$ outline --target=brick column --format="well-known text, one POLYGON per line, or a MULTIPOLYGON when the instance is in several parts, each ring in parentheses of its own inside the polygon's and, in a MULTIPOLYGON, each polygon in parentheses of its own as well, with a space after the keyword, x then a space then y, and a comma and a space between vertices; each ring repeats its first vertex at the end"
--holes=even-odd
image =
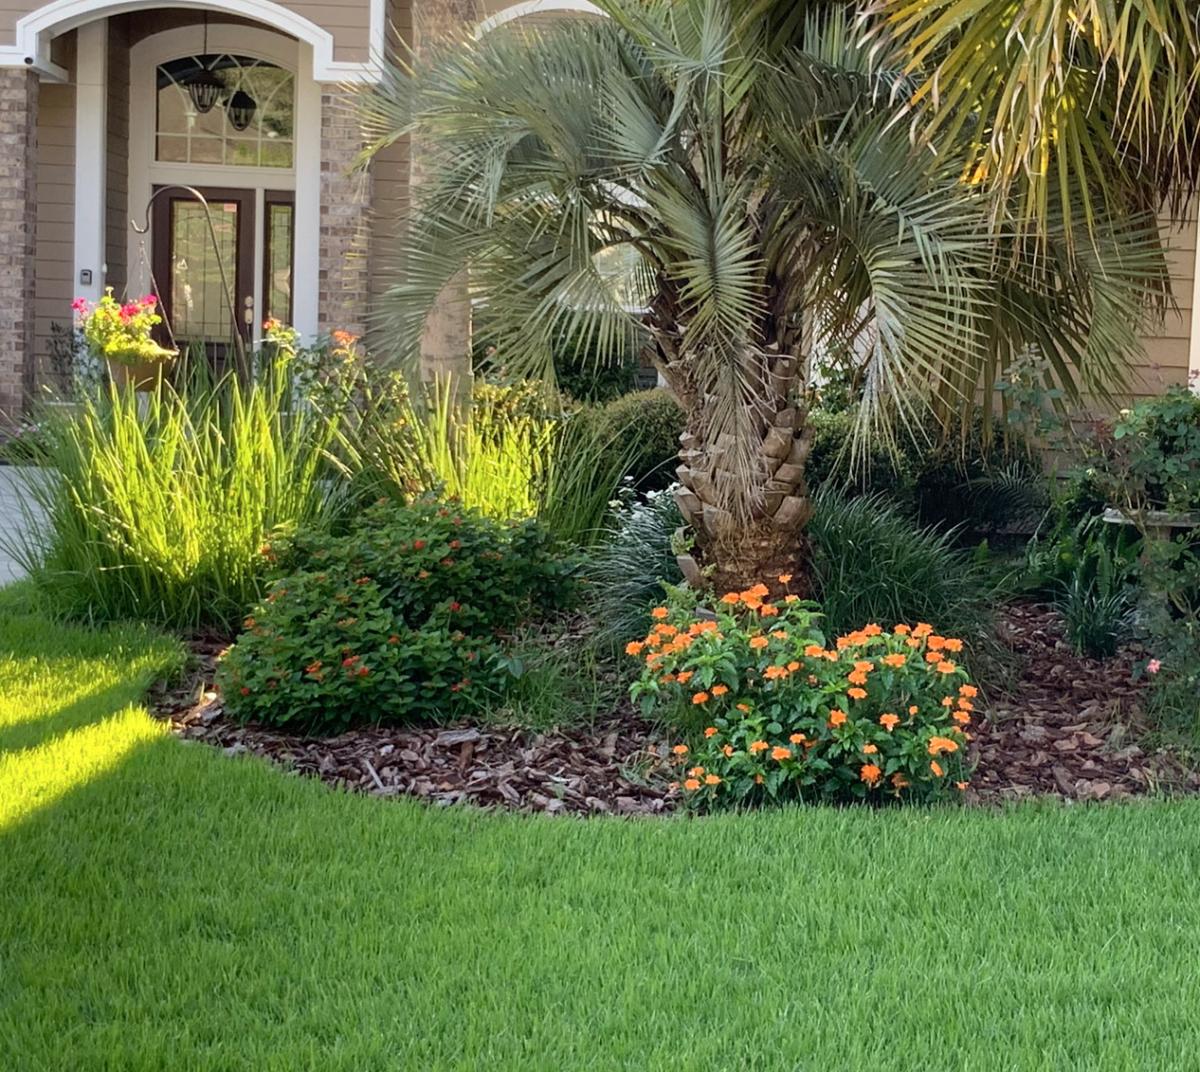
POLYGON ((318 326, 322 334, 339 329, 363 335, 369 284, 367 212, 370 202, 370 174, 351 172, 355 158, 362 146, 354 95, 327 85, 321 92, 320 223, 318 326))
POLYGON ((14 419, 21 413, 32 374, 32 356, 34 345, 34 261, 36 222, 36 138, 38 78, 25 68, 1 68, 0 73, 0 418, 14 419))

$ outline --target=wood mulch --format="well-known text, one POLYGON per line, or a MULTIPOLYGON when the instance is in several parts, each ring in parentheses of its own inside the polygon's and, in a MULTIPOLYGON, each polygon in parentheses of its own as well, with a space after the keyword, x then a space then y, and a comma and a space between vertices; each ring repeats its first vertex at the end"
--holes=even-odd
MULTIPOLYGON (((151 699, 155 712, 183 740, 207 743, 231 755, 250 752, 339 788, 385 796, 416 796, 437 805, 461 804, 556 814, 656 815, 672 811, 672 796, 667 790, 669 740, 627 707, 588 727, 541 732, 482 724, 435 728, 364 727, 330 738, 307 738, 232 721, 212 687, 216 657, 226 643, 209 638, 192 639, 193 666, 185 680, 160 684, 151 699)), ((1132 683, 1134 669, 1147 655, 1136 647, 1124 648, 1113 659, 1100 661, 1076 656, 1066 641, 1057 612, 1037 605, 1007 607, 1000 621, 1002 640, 1013 649, 1018 668, 1007 692, 982 701, 971 747, 978 764, 966 800, 981 805, 1042 796, 1072 801, 1112 801, 1159 791, 1200 792, 1200 775, 1176 753, 1142 748, 1146 729, 1138 697, 1145 685, 1132 683)))

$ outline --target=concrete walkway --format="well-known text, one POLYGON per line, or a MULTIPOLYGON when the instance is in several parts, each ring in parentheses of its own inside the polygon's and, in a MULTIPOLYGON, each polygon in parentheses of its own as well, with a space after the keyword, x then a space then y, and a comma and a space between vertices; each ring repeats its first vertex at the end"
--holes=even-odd
POLYGON ((29 528, 40 520, 40 511, 32 519, 29 515, 30 506, 27 494, 22 492, 22 485, 37 473, 36 469, 8 465, 0 466, 0 586, 24 576, 24 570, 12 556, 10 545, 14 540, 29 535, 29 528))

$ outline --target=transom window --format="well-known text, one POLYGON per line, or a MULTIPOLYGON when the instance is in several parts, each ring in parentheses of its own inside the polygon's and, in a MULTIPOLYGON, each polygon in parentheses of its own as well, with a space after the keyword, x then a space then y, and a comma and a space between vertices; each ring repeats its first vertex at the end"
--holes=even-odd
POLYGON ((157 93, 155 159, 160 162, 284 168, 294 166, 294 131, 295 93, 294 76, 290 71, 263 60, 228 54, 207 54, 176 59, 157 67, 157 93), (207 94, 196 94, 191 85, 198 77, 204 81, 207 94), (194 102, 198 96, 211 106, 202 111, 194 102))

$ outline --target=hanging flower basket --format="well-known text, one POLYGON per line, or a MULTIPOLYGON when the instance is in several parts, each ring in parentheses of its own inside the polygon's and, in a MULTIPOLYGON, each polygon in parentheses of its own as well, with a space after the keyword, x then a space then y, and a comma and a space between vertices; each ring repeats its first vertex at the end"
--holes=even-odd
POLYGON ((162 346, 152 338, 152 330, 163 321, 157 312, 157 299, 152 293, 125 303, 116 302, 109 287, 104 296, 94 304, 78 297, 73 304, 79 328, 91 353, 106 362, 111 380, 118 389, 151 390, 160 382, 164 371, 169 371, 179 352, 162 346))

